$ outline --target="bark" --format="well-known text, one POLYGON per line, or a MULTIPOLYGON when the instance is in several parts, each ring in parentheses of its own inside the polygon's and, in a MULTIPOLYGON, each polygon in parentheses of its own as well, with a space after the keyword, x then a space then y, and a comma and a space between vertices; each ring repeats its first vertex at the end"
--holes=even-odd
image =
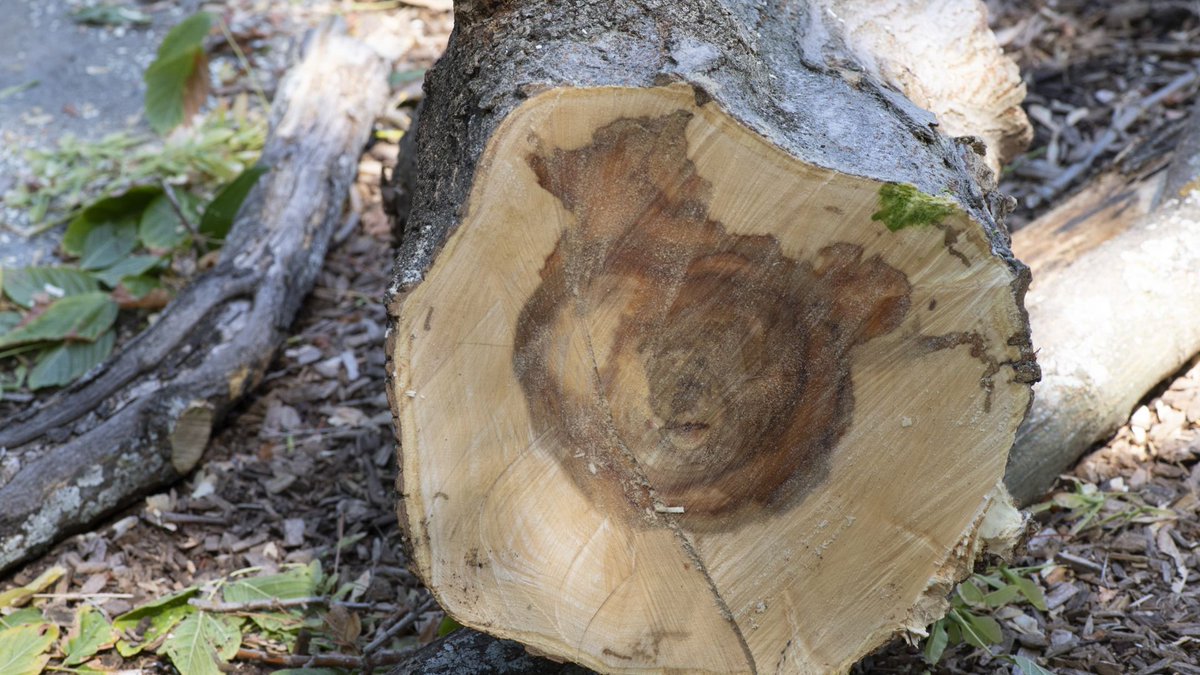
POLYGON ((449 613, 463 623, 602 670, 839 671, 899 630, 920 630, 945 609, 945 594, 969 569, 984 539, 1008 531, 1003 488, 993 492, 1037 374, 1021 304, 1028 278, 996 219, 1007 204, 991 188, 983 144, 940 135, 933 116, 880 82, 823 3, 700 0, 604 2, 461 2, 448 52, 427 77, 407 222, 389 300, 389 391, 401 438, 400 517, 408 530, 414 567, 449 613), (655 424, 676 448, 709 447, 714 439, 746 456, 697 458, 706 476, 650 453, 638 434, 655 424), (765 381, 738 405, 712 412, 699 383, 765 381), (727 363, 743 344, 726 326, 765 325, 753 373, 727 363), (886 222, 892 197, 929 216, 919 223, 886 222), (785 327, 772 307, 820 322, 785 327), (770 383, 792 383, 802 371, 806 386, 775 397, 770 383), (683 378, 680 363, 727 366, 683 378), (608 420, 593 406, 597 386, 610 403, 608 420), (671 407, 705 411, 675 421, 671 407), (762 452, 747 446, 769 430, 762 452), (663 297, 687 299, 677 313, 663 297))
POLYGON ((389 671, 390 675, 582 675, 593 672, 569 663, 560 663, 530 654, 522 644, 508 640, 501 640, 470 629, 462 628, 414 652, 408 660, 394 667, 389 671))
POLYGON ((1007 202, 980 173, 979 157, 969 144, 960 144, 938 133, 936 116, 864 74, 864 65, 848 60, 842 29, 807 2, 780 0, 770 9, 738 0, 696 0, 683 3, 651 2, 610 4, 577 0, 570 2, 465 0, 456 6, 456 24, 447 52, 426 78, 426 102, 414 138, 418 151, 412 210, 397 262, 393 298, 418 284, 459 219, 458 207, 466 201, 478 159, 497 125, 516 107, 534 93, 552 87, 649 87, 665 82, 686 82, 719 103, 723 110, 786 151, 821 166, 886 181, 908 183, 929 194, 958 195, 966 212, 985 226, 1004 256, 1009 238, 992 213, 1007 213, 1007 202))
POLYGON ((330 237, 341 221, 345 200, 355 175, 358 156, 387 93, 386 68, 370 49, 344 35, 332 24, 308 36, 300 63, 281 83, 271 113, 271 129, 261 160, 270 167, 242 208, 216 266, 181 292, 156 322, 85 379, 0 428, 0 454, 16 472, 0 483, 0 572, 43 551, 65 535, 90 526, 138 496, 180 478, 198 463, 215 423, 258 382, 320 270, 330 237))
POLYGON ((871 75, 904 94, 911 101, 936 115, 942 132, 952 137, 967 136, 978 138, 987 147, 986 161, 994 173, 1026 149, 1034 134, 1021 105, 1026 93, 1017 65, 1004 55, 988 25, 985 4, 962 0, 822 0, 818 4, 840 26, 847 45, 871 75))
POLYGON ((1128 417, 1136 403, 1200 351, 1200 202, 1194 190, 1200 159, 1200 115, 1192 115, 1165 169, 1155 142, 1145 144, 1151 152, 1131 153, 1139 162, 1127 163, 1102 176, 1076 196, 1015 234, 1013 248, 1032 268, 1034 281, 1026 300, 1042 373, 1030 414, 1019 431, 1005 478, 1011 493, 1023 503, 1037 499, 1093 445, 1108 438, 1128 417))

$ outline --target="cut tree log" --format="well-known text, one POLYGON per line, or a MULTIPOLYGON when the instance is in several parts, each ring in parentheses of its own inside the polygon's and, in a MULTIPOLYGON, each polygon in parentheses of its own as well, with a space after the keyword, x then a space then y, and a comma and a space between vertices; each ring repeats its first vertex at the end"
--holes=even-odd
POLYGON ((1040 497, 1089 448, 1108 437, 1127 420, 1138 400, 1200 352, 1200 197, 1195 190, 1200 173, 1200 115, 1194 112, 1166 168, 1158 161, 1122 167, 1101 176, 1073 198, 1013 235, 1013 248, 1035 274, 1026 302, 1044 378, 1036 385, 1034 403, 1012 451, 1005 481, 1014 497, 1025 503, 1040 497))
POLYGON ((1022 300, 1028 271, 1011 257, 977 142, 958 143, 931 130, 932 117, 865 74, 820 6, 781 2, 767 17, 748 1, 560 3, 532 1, 461 3, 448 53, 428 77, 409 218, 389 304, 390 392, 401 441, 400 516, 410 536, 413 565, 447 612, 464 624, 601 671, 800 672, 842 670, 898 631, 920 632, 944 611, 946 593, 970 568, 984 541, 1011 538, 1019 521, 1000 482, 1007 453, 1037 377, 1022 300))
POLYGON ((904 94, 910 101, 935 114, 942 132, 952 137, 973 136, 985 143, 987 165, 998 175, 1001 167, 1026 149, 1033 137, 1033 130, 1021 106, 1026 90, 1016 64, 1004 55, 988 25, 986 5, 972 0, 821 0, 815 3, 835 22, 847 47, 870 75, 904 94))
POLYGON ((308 37, 302 62, 280 83, 271 114, 271 128, 261 161, 271 168, 242 207, 216 266, 180 293, 155 323, 84 380, 0 427, 0 456, 5 459, 0 481, 0 571, 43 551, 66 534, 88 526, 147 491, 178 479, 198 464, 216 421, 258 383, 320 269, 330 237, 342 221, 345 199, 356 174, 357 158, 387 97, 387 67, 375 53, 331 24, 308 37))

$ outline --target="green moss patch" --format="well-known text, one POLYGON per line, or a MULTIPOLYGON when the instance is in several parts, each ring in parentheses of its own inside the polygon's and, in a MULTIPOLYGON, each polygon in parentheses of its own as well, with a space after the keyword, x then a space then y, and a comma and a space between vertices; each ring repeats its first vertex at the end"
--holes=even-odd
POLYGON ((879 210, 872 215, 872 220, 881 221, 893 232, 912 226, 938 224, 957 210, 957 204, 951 199, 926 194, 911 184, 886 183, 879 190, 880 199, 879 210))

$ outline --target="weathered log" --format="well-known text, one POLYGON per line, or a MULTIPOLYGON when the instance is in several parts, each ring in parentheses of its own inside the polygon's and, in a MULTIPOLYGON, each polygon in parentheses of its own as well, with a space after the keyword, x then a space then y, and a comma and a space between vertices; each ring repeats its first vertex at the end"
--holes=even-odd
POLYGON ((1200 199, 1194 182, 1200 175, 1200 114, 1193 113, 1168 167, 1138 163, 1106 173, 1073 198, 1013 235, 1013 250, 1033 269, 1033 282, 1026 300, 1042 373, 1029 416, 1018 433, 1005 478, 1012 495, 1025 503, 1039 497, 1085 452, 1123 424, 1138 401, 1200 351, 1200 199))
POLYGON ((1012 515, 999 479, 1037 374, 1021 302, 1028 272, 1011 257, 975 143, 958 143, 930 129, 933 117, 870 76, 822 5, 786 1, 761 14, 756 3, 729 1, 571 3, 461 2, 448 52, 428 77, 409 218, 389 302, 389 389, 401 439, 400 516, 410 535, 413 565, 445 609, 459 622, 604 671, 671 670, 722 672, 840 670, 899 630, 920 631, 943 610, 947 591, 971 566, 986 516, 1012 515))
POLYGON ((237 217, 217 265, 181 292, 152 325, 86 379, 2 425, 0 439, 6 469, 17 469, 0 486, 0 571, 42 551, 64 535, 90 525, 141 494, 180 478, 198 464, 213 426, 229 408, 257 384, 320 270, 330 237, 341 221, 346 197, 355 176, 358 157, 387 94, 386 66, 370 49, 331 25, 308 36, 301 62, 281 83, 272 108, 270 133, 261 159, 271 170, 256 186, 237 217))

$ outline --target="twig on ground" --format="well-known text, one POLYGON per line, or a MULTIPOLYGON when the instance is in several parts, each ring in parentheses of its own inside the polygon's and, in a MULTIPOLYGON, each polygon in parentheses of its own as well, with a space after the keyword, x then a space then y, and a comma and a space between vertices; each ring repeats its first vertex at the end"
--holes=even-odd
POLYGON ((326 597, 309 597, 282 599, 272 598, 242 602, 214 602, 197 599, 191 599, 188 603, 199 609, 212 612, 225 613, 253 612, 267 610, 275 610, 312 605, 338 606, 354 610, 386 612, 399 612, 402 608, 394 604, 333 601, 326 597))
POLYGON ((1198 75, 1194 69, 1176 78, 1135 105, 1120 112, 1114 112, 1112 125, 1104 131, 1094 143, 1085 157, 1059 174, 1044 187, 1039 190, 1040 203, 1050 201, 1065 189, 1094 164, 1097 159, 1114 143, 1125 130, 1150 109, 1196 80, 1198 75))
POLYGON ((1056 558, 1079 571, 1092 572, 1099 574, 1103 573, 1104 567, 1101 565, 1085 558, 1064 551, 1057 554, 1056 558))
POLYGON ((97 593, 39 593, 30 596, 35 599, 81 600, 102 599, 129 599, 135 597, 132 593, 111 593, 99 592, 97 593))
MULTIPOLYGON (((376 651, 390 639, 415 623, 421 615, 436 606, 435 600, 431 597, 415 609, 411 610, 393 624, 383 631, 363 649, 365 664, 369 667, 375 665, 385 665, 375 657, 376 651)), ((387 652, 379 652, 382 654, 387 652)))
MULTIPOLYGON (((264 651, 252 649, 239 649, 235 658, 242 660, 253 661, 292 668, 311 668, 322 667, 345 668, 359 673, 365 666, 365 658, 357 656, 342 654, 295 655, 283 654, 272 654, 264 651)), ((378 665, 391 665, 402 662, 410 653, 406 651, 388 651, 375 654, 371 662, 378 665)))
POLYGON ((214 516, 208 516, 197 514, 169 512, 163 512, 158 516, 162 521, 166 522, 182 524, 228 525, 229 522, 227 518, 214 516))

